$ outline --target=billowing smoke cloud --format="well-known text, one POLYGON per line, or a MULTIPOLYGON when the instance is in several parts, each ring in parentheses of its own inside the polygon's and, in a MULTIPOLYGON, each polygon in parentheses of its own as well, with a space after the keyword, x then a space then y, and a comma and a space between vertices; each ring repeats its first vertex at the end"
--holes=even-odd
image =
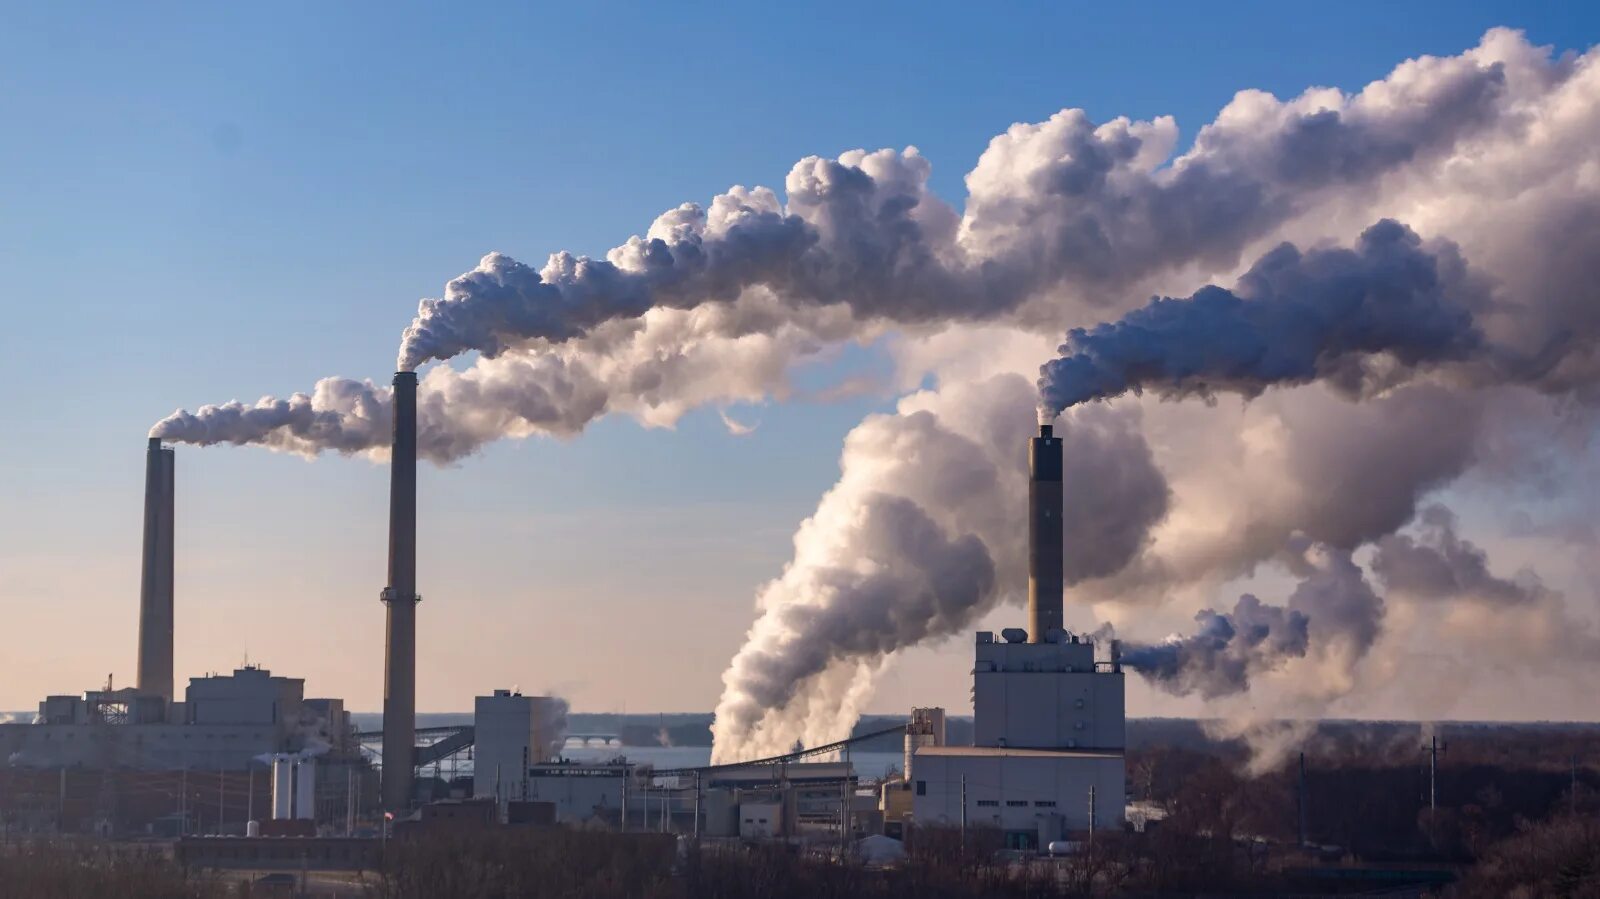
POLYGON ((1165 691, 1178 695, 1197 693, 1207 700, 1248 690, 1252 675, 1281 670, 1293 659, 1313 658, 1335 666, 1337 683, 1351 683, 1355 665, 1367 654, 1379 633, 1384 605, 1348 552, 1296 538, 1285 557, 1289 568, 1303 577, 1284 607, 1268 605, 1249 593, 1241 596, 1229 614, 1207 609, 1196 614, 1197 630, 1188 636, 1175 635, 1158 644, 1124 643, 1123 662, 1165 691))
MULTIPOLYGON (((795 536, 795 559, 759 595, 761 614, 723 678, 725 687, 714 726, 716 760, 728 760, 787 751, 797 740, 809 744, 839 739, 847 733, 885 660, 912 646, 962 632, 997 603, 1025 593, 1025 546, 1016 539, 1015 509, 1025 505, 1026 467, 1014 423, 1031 420, 1033 389, 1020 375, 1007 375, 902 399, 898 414, 872 416, 846 437, 841 479, 795 536)), ((1121 568, 1143 548, 1149 530, 1166 513, 1167 489, 1138 430, 1137 414, 1087 407, 1064 420, 1067 572, 1074 582, 1121 568)))
POLYGON ((1414 532, 1389 535, 1377 541, 1371 568, 1394 598, 1424 608, 1432 630, 1431 639, 1445 638, 1451 645, 1472 647, 1479 660, 1493 665, 1543 671, 1575 671, 1600 657, 1600 636, 1591 623, 1573 615, 1563 594, 1548 588, 1536 572, 1525 568, 1510 579, 1493 574, 1487 552, 1458 534, 1456 516, 1447 508, 1436 504, 1424 510, 1414 532))
POLYGON ((1159 298, 1115 322, 1070 332, 1060 357, 1043 364, 1039 381, 1042 411, 1050 417, 1077 403, 1145 390, 1176 397, 1231 392, 1254 398, 1269 387, 1321 381, 1360 395, 1375 377, 1366 364, 1370 356, 1384 355, 1386 380, 1424 364, 1466 359, 1482 345, 1469 310, 1485 302, 1451 246, 1434 255, 1424 251, 1417 235, 1399 223, 1384 220, 1363 232, 1355 250, 1316 250, 1303 254, 1291 244, 1280 245, 1245 272, 1234 292, 1211 285, 1185 299, 1159 298))
POLYGON ((1544 588, 1535 575, 1528 571, 1519 581, 1502 579, 1490 573, 1487 552, 1456 534, 1456 516, 1445 506, 1433 505, 1422 511, 1418 535, 1393 534, 1379 540, 1372 568, 1389 588, 1423 600, 1468 600, 1493 605, 1527 606, 1536 603, 1544 588))
MULTIPOLYGON (((902 363, 897 382, 919 391, 855 429, 845 447, 840 481, 797 535, 795 561, 761 592, 757 623, 728 670, 716 730, 723 760, 844 735, 886 663, 905 647, 960 631, 997 604, 1021 598, 1024 488, 1021 423, 1030 419, 1038 394, 1024 379, 1050 351, 1038 338, 1121 318, 1150 295, 1181 296, 1210 283, 1178 316, 1223 312, 1182 326, 1227 325, 1186 347, 1237 353, 1249 335, 1321 326, 1324 348, 1307 361, 1305 339, 1260 343, 1264 371, 1233 360, 1221 370, 1123 371, 1127 386, 1173 395, 1228 390, 1256 398, 1246 406, 1148 402, 1135 396, 1068 409, 1068 564, 1075 598, 1126 629, 1167 612, 1212 606, 1220 583, 1273 563, 1323 591, 1284 606, 1306 617, 1306 651, 1244 664, 1252 692, 1288 687, 1308 701, 1337 702, 1381 644, 1386 609, 1425 602, 1393 583, 1384 601, 1351 585, 1351 554, 1405 526, 1420 503, 1487 456, 1510 471, 1520 442, 1496 433, 1522 384, 1561 399, 1591 402, 1600 379, 1600 188, 1592 174, 1600 117, 1600 54, 1558 55, 1499 29, 1459 56, 1411 60, 1354 95, 1318 88, 1288 100, 1244 90, 1180 152, 1173 120, 1093 122, 1075 109, 997 135, 967 177, 967 203, 959 213, 927 191, 928 163, 913 149, 801 160, 779 191, 734 188, 703 206, 677 207, 598 261, 556 253, 539 271, 495 254, 421 306, 400 347, 403 369, 476 350, 470 367, 431 367, 420 386, 421 452, 444 463, 500 438, 576 434, 599 415, 620 414, 663 427, 694 407, 787 400, 795 368, 847 342, 884 341, 902 363), (967 553, 980 574, 979 547, 993 574, 935 589, 936 551, 967 553), (823 638, 858 622, 888 632, 831 649, 823 638), (907 544, 884 532, 891 520, 922 536, 907 544), (1354 318, 1317 316, 1353 298, 1354 318), (1285 553, 1296 532, 1314 543, 1285 553)), ((335 378, 305 396, 181 412, 156 427, 169 440, 257 444, 308 455, 328 451, 382 456, 387 442, 387 387, 335 378)), ((1457 611, 1488 603, 1425 600, 1451 609, 1454 633, 1477 633, 1457 611)), ((1534 432, 1557 411, 1517 424, 1534 432)))
POLYGON ((1276 668, 1285 658, 1304 656, 1308 642, 1308 620, 1302 612, 1264 604, 1253 594, 1242 594, 1230 614, 1207 609, 1196 614, 1196 633, 1186 636, 1173 636, 1160 643, 1151 645, 1125 644, 1123 662, 1165 690, 1182 696, 1195 691, 1206 699, 1247 690, 1251 673, 1276 668))
MULTIPOLYGON (((783 198, 770 189, 734 187, 706 205, 677 206, 599 260, 557 252, 540 271, 497 253, 449 284, 440 299, 423 301, 401 344, 402 369, 476 350, 484 356, 456 382, 434 417, 435 446, 424 454, 445 462, 501 437, 575 433, 596 416, 616 411, 663 425, 697 404, 785 399, 789 368, 843 339, 869 340, 889 327, 938 328, 957 322, 1000 320, 1053 331, 1081 321, 1093 306, 1120 306, 1158 282, 1194 284, 1207 272, 1229 270, 1252 245, 1312 214, 1319 217, 1442 166, 1503 137, 1521 147, 1530 107, 1569 104, 1578 72, 1510 31, 1491 31, 1480 46, 1455 57, 1414 59, 1354 96, 1318 88, 1286 102, 1257 91, 1243 91, 1174 159, 1178 125, 1171 120, 1093 122, 1079 110, 1066 110, 1041 123, 1016 125, 994 139, 967 177, 967 207, 960 214, 927 191, 929 162, 913 149, 802 159, 785 178, 783 198)), ((317 405, 319 394, 361 393, 363 382, 337 379, 319 384, 309 400, 263 400, 267 413, 220 405, 157 426, 158 437, 261 444, 297 453, 382 451, 369 410, 336 401, 317 405)), ((1548 164, 1523 174, 1550 178, 1548 164)))
POLYGON ((1178 135, 1174 121, 1092 123, 1081 110, 1067 110, 1038 125, 1016 125, 995 139, 968 178, 968 210, 960 216, 926 190, 930 165, 915 149, 801 159, 785 178, 786 204, 771 189, 734 187, 704 207, 688 203, 661 215, 643 237, 635 236, 600 259, 555 253, 540 271, 495 252, 448 285, 442 298, 423 300, 402 341, 398 364, 404 369, 474 350, 493 356, 532 341, 561 343, 610 320, 636 317, 653 308, 690 308, 708 302, 733 302, 751 288, 769 291, 792 305, 844 305, 859 320, 885 319, 903 323, 985 319, 1007 314, 1060 282, 1117 290, 1155 272, 1198 261, 1228 265, 1247 242, 1301 209, 1321 192, 1368 185, 1389 171, 1434 156, 1507 114, 1504 64, 1483 49, 1454 58, 1415 60, 1353 98, 1319 90, 1288 104, 1248 91, 1201 132, 1192 151, 1165 167, 1178 135))

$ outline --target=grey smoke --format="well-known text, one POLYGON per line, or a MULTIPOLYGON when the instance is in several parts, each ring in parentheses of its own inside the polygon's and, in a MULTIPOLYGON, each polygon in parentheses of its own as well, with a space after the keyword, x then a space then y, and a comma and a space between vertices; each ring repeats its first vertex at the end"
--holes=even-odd
POLYGON ((1050 416, 1083 402, 1147 390, 1174 397, 1231 392, 1254 398, 1269 387, 1322 381, 1359 395, 1371 377, 1363 362, 1381 353, 1403 370, 1471 357, 1483 343, 1470 310, 1483 301, 1453 247, 1429 253, 1414 231, 1387 219, 1363 231, 1356 248, 1314 250, 1304 253, 1286 242, 1264 256, 1240 278, 1235 291, 1209 285, 1186 299, 1160 298, 1114 322, 1071 331, 1059 357, 1042 365, 1039 381, 1042 411, 1050 416))
POLYGON ((1195 691, 1207 699, 1246 690, 1252 673, 1277 667, 1286 658, 1304 656, 1308 642, 1308 620, 1302 612, 1264 604, 1253 594, 1243 594, 1229 614, 1207 609, 1196 614, 1196 633, 1149 645, 1124 643, 1123 663, 1163 689, 1181 696, 1195 691))
POLYGON ((1392 534, 1378 540, 1372 570, 1388 587, 1414 597, 1432 600, 1472 600, 1503 605, 1526 605, 1535 603, 1545 588, 1531 571, 1516 580, 1501 579, 1490 572, 1488 556, 1485 551, 1456 533, 1456 516, 1445 506, 1433 505, 1422 511, 1418 535, 1392 534))
POLYGON ((1283 606, 1268 605, 1250 593, 1241 596, 1230 613, 1206 609, 1196 614, 1196 632, 1151 645, 1124 641, 1123 662, 1162 690, 1178 695, 1196 693, 1207 700, 1246 691, 1253 676, 1284 668, 1291 660, 1311 657, 1319 664, 1331 665, 1345 679, 1378 639, 1385 605, 1348 552, 1302 539, 1294 540, 1281 560, 1302 579, 1283 606))

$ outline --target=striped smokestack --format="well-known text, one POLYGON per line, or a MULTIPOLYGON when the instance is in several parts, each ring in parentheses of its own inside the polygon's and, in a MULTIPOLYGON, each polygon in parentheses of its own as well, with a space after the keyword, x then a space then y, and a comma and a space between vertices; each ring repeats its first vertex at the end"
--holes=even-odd
POLYGON ((162 446, 160 438, 151 437, 148 441, 144 512, 143 548, 136 686, 140 691, 162 696, 170 702, 173 698, 174 668, 174 561, 175 455, 173 450, 162 446))
POLYGON ((1030 441, 1028 637, 1030 642, 1046 642, 1052 631, 1063 629, 1064 575, 1063 487, 1063 457, 1061 439, 1054 437, 1052 425, 1041 423, 1038 436, 1030 441))
POLYGON ((393 381, 394 428, 392 441, 388 585, 381 595, 387 609, 383 742, 382 797, 384 809, 398 812, 410 806, 413 794, 415 739, 415 700, 416 606, 420 599, 416 591, 416 403, 417 375, 410 370, 395 373, 393 381))

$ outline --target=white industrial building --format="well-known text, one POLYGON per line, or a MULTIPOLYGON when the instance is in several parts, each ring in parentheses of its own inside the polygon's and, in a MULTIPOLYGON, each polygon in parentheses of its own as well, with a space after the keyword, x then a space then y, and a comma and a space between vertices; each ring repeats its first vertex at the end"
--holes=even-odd
POLYGON ((1074 833, 1092 829, 1122 827, 1125 796, 1125 715, 1123 676, 1113 656, 1096 665, 1092 642, 1060 633, 1058 642, 1021 643, 1021 631, 1011 631, 1016 642, 997 643, 989 632, 978 633, 974 677, 975 746, 967 747, 928 745, 916 747, 911 783, 913 820, 918 824, 988 826, 999 828, 1012 848, 1039 848, 1074 833))
POLYGON ((476 697, 474 712, 474 798, 493 798, 503 810, 506 802, 535 798, 530 783, 530 769, 549 761, 558 753, 566 734, 566 705, 562 700, 547 696, 526 696, 512 690, 495 690, 491 695, 476 697))

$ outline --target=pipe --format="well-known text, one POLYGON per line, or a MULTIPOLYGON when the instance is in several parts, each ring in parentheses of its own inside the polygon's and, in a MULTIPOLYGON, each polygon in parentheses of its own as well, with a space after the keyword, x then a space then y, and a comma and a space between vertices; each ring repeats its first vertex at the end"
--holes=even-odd
POLYGON ((173 449, 162 446, 159 438, 149 438, 147 449, 142 566, 136 688, 142 692, 161 696, 170 703, 174 692, 173 655, 174 639, 174 559, 175 493, 175 458, 173 449))
POLYGON ((1047 642, 1054 632, 1063 630, 1064 573, 1063 488, 1062 476, 1063 460, 1061 440, 1054 436, 1052 425, 1041 423, 1038 436, 1030 440, 1028 634, 1029 643, 1047 642))
POLYGON ((382 802, 385 810, 404 811, 412 802, 415 754, 416 606, 420 599, 416 592, 416 372, 404 371, 395 373, 393 381, 394 430, 392 439, 388 586, 380 595, 387 608, 383 742, 382 802))

